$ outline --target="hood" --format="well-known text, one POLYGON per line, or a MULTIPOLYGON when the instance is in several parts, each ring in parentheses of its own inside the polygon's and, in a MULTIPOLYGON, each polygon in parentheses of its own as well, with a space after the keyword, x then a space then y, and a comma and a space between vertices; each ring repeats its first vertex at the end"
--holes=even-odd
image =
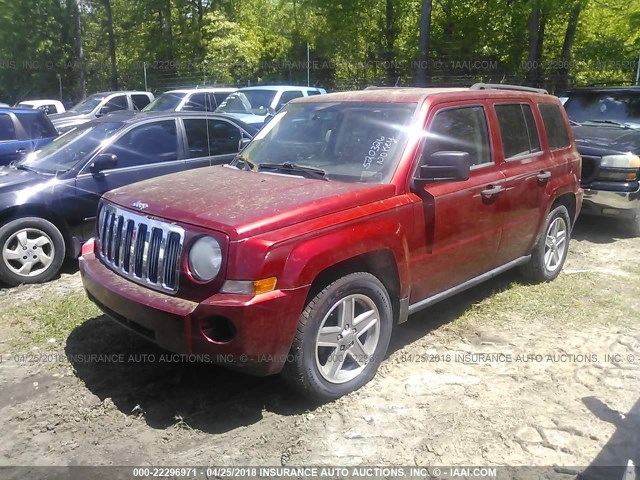
POLYGON ((89 120, 95 118, 87 114, 81 114, 76 112, 68 111, 63 113, 50 115, 49 118, 53 124, 56 128, 73 126, 78 125, 84 123, 89 120))
MULTIPOLYGON (((266 114, 262 116, 251 114, 227 113, 226 114, 234 117, 250 125, 258 127, 258 128, 262 126, 267 118, 266 114)), ((220 113, 226 113, 224 112, 217 112, 220 113)))
POLYGON ((180 222, 200 226, 225 233, 233 240, 255 235, 387 198, 395 194, 394 185, 345 183, 245 171, 225 166, 214 166, 161 177, 111 191, 104 196, 108 200, 130 210, 135 202, 141 202, 148 205, 142 213, 180 222))
POLYGON ((572 127, 574 132, 578 149, 582 154, 603 155, 614 153, 624 153, 631 152, 636 154, 640 153, 640 130, 624 128, 606 125, 585 125, 572 127))
POLYGON ((48 177, 45 177, 31 171, 20 170, 6 166, 2 166, 0 169, 0 194, 16 191, 21 189, 27 187, 46 181, 48 177))

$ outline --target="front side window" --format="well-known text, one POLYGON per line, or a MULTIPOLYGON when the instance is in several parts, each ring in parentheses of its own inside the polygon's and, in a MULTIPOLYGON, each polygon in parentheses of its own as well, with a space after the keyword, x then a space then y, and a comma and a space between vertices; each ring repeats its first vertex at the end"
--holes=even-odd
POLYGON ((247 90, 242 92, 238 91, 229 95, 215 111, 221 113, 250 114, 262 116, 266 116, 277 92, 274 90, 247 90))
POLYGON ((103 153, 114 154, 118 157, 117 168, 123 168, 178 160, 177 128, 174 120, 166 120, 137 126, 125 134, 113 144, 105 149, 103 153))
POLYGON ((133 94, 132 97, 132 101, 136 110, 141 110, 144 108, 150 103, 149 96, 141 94, 133 94))
POLYGON ((273 165, 285 165, 285 173, 293 167, 307 167, 321 171, 327 180, 364 183, 388 183, 392 177, 407 143, 409 126, 416 108, 416 103, 323 102, 313 103, 290 104, 273 118, 259 133, 232 164, 248 166, 257 171, 273 171, 273 165))
POLYGON ((553 149, 562 148, 570 146, 570 141, 565 122, 559 107, 557 105, 549 104, 540 104, 539 107, 540 111, 548 138, 550 148, 553 149))
POLYGON ((119 95, 121 96, 116 96, 107 101, 103 108, 107 108, 109 112, 115 111, 124 110, 128 109, 128 103, 126 95, 119 95))
POLYGON ((530 105, 524 104, 509 104, 507 105, 496 105, 495 109, 498 120, 502 140, 505 159, 531 154, 540 151, 540 142, 538 133, 530 105))
POLYGON ((422 156, 424 162, 428 161, 429 156, 436 152, 447 151, 460 151, 469 153, 471 165, 480 165, 492 163, 487 122, 483 106, 471 106, 443 110, 437 113, 428 131, 422 156))
POLYGON ((102 96, 98 96, 94 95, 89 97, 76 105, 70 110, 81 114, 87 114, 91 112, 103 101, 104 97, 102 96))
POLYGON ((276 111, 280 110, 285 105, 290 101, 296 98, 298 98, 303 97, 303 93, 300 91, 285 91, 287 92, 283 92, 278 103, 276 107, 276 111))
POLYGON ((184 111, 207 111, 207 107, 206 105, 207 99, 207 95, 204 93, 195 93, 190 96, 188 100, 184 105, 182 109, 184 111))
POLYGON ((174 111, 180 104, 184 98, 185 93, 171 92, 166 92, 157 97, 156 99, 143 108, 143 111, 174 111))

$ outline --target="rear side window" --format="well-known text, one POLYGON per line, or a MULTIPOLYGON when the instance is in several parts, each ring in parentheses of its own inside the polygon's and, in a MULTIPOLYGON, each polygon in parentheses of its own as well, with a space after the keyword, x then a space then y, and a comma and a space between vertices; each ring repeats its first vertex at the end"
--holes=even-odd
POLYGON ((30 139, 39 139, 57 136, 57 134, 53 126, 48 123, 43 113, 37 115, 31 114, 25 114, 16 116, 30 139))
POLYGON ((7 141, 16 140, 16 134, 14 125, 12 120, 9 115, 5 114, 0 114, 0 141, 7 141))
POLYGON ((206 107, 207 97, 206 93, 197 93, 191 95, 188 100, 184 105, 182 109, 184 111, 206 111, 207 109, 206 107))
POLYGON ((541 150, 539 136, 530 105, 524 104, 513 104, 511 105, 496 105, 495 108, 498 119, 504 151, 505 159, 538 152, 541 150))
POLYGON ((134 94, 130 97, 132 97, 132 101, 136 110, 141 110, 145 107, 150 103, 150 99, 147 95, 139 94, 134 94))
POLYGON ((321 93, 320 91, 316 90, 312 90, 307 92, 307 96, 311 96, 320 95, 321 93))
POLYGON ((483 107, 479 106, 446 109, 436 114, 428 133, 422 156, 423 164, 434 153, 442 151, 461 151, 469 153, 472 165, 479 165, 491 163, 490 148, 487 123, 483 107))
POLYGON ((550 149, 556 149, 570 146, 570 141, 565 122, 559 107, 557 105, 549 104, 540 104, 539 108, 547 134, 550 149))

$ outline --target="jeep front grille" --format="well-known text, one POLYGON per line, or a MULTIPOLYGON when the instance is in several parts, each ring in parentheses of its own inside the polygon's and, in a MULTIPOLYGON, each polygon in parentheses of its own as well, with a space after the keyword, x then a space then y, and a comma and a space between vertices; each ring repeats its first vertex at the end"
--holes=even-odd
POLYGON ((106 265, 119 274, 148 287, 173 293, 177 292, 180 267, 180 259, 184 238, 184 229, 176 225, 155 220, 123 210, 113 205, 105 204, 100 211, 97 228, 99 257, 106 265))

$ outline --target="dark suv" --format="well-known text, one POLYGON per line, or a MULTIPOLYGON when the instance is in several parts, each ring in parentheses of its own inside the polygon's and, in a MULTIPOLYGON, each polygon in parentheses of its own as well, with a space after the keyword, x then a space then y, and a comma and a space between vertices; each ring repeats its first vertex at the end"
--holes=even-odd
POLYGON ((0 165, 7 165, 22 158, 27 154, 45 145, 58 136, 58 132, 47 116, 44 111, 36 109, 16 108, 0 108, 0 165))
MULTIPOLYGON (((123 112, 81 125, 12 166, 0 168, 0 281, 12 285, 50 280, 60 268, 65 256, 76 257, 80 250, 80 244, 93 234, 98 200, 104 192, 132 183, 170 173, 229 162, 256 130, 232 117, 205 113, 143 113, 136 115, 123 112)), ((190 190, 190 185, 176 185, 172 188, 185 194, 190 190)))
POLYGON ((582 156, 583 162, 581 183, 585 192, 583 213, 587 214, 619 218, 633 235, 640 237, 640 87, 617 87, 572 89, 565 95, 567 99, 564 106, 573 123, 578 151, 582 156))
POLYGON ((394 324, 406 321, 409 315, 516 266, 535 281, 550 281, 559 275, 568 251, 572 226, 581 208, 580 160, 566 115, 558 99, 541 91, 480 85, 467 89, 378 89, 313 96, 293 100, 266 125, 230 166, 213 167, 147 181, 106 194, 100 206, 96 240, 84 245, 80 265, 84 285, 91 299, 110 317, 171 351, 194 354, 256 375, 280 373, 302 392, 318 400, 334 399, 369 382, 385 356, 394 324))

